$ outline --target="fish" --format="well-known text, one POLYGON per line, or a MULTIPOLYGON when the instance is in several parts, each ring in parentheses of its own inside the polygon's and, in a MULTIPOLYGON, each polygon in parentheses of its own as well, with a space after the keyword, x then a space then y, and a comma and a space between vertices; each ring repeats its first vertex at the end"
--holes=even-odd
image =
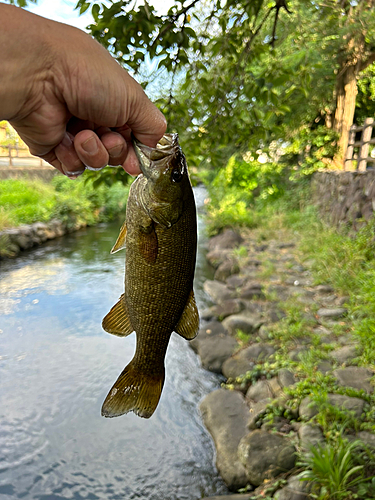
POLYGON ((103 319, 102 326, 106 332, 122 337, 136 331, 136 350, 133 358, 121 373, 106 397, 102 407, 102 415, 106 417, 117 417, 131 411, 142 418, 150 418, 158 405, 162 391, 165 377, 164 360, 171 335, 173 331, 189 341, 196 337, 199 327, 199 315, 193 289, 197 243, 197 221, 195 201, 185 157, 180 147, 177 134, 165 134, 155 148, 148 147, 133 137, 133 145, 140 164, 141 173, 131 185, 127 204, 125 220, 111 254, 126 247, 125 264, 125 289, 119 300, 103 319))

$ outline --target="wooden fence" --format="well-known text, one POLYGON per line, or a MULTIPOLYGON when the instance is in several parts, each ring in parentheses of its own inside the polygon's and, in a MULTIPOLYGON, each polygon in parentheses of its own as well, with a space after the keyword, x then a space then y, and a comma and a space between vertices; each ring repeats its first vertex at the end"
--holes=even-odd
POLYGON ((345 158, 345 170, 355 170, 353 167, 353 160, 357 161, 356 171, 366 171, 367 163, 375 163, 375 157, 369 156, 369 149, 371 144, 375 144, 375 138, 372 138, 373 130, 375 126, 374 118, 366 118, 363 126, 358 126, 354 125, 350 128, 348 146, 345 158), (359 133, 361 138, 357 141, 359 133), (358 150, 358 153, 355 151, 358 150))
POLYGON ((24 148, 17 146, 10 145, 0 147, 0 164, 3 165, 5 160, 9 167, 16 166, 20 164, 24 165, 31 164, 35 166, 42 166, 46 163, 41 159, 30 155, 28 148, 24 148))

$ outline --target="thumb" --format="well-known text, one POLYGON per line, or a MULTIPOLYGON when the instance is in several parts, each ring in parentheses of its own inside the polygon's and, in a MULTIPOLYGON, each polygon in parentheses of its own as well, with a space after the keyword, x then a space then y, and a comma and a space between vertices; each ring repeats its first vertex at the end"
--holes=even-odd
POLYGON ((167 123, 165 117, 161 112, 148 98, 141 87, 139 85, 139 90, 136 94, 130 105, 129 116, 127 124, 131 129, 135 137, 142 143, 151 147, 155 147, 158 142, 165 133, 167 128, 167 123))

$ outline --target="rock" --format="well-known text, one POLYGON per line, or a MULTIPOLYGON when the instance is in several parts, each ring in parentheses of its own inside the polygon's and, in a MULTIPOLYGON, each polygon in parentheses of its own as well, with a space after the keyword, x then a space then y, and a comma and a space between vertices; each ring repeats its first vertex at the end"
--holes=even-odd
POLYGON ((246 277, 242 277, 237 274, 233 274, 226 279, 226 283, 228 287, 232 289, 236 289, 243 286, 246 281, 247 278, 246 277))
POLYGON ((344 316, 347 312, 347 309, 342 307, 338 307, 340 308, 322 308, 317 311, 317 315, 321 318, 326 318, 331 319, 340 318, 344 316))
POLYGON ((288 285, 292 285, 296 287, 299 287, 310 286, 312 282, 311 279, 309 279, 297 276, 293 276, 286 279, 285 280, 285 284, 288 285))
POLYGON ((246 394, 246 399, 249 399, 255 402, 259 402, 265 400, 270 401, 274 396, 270 387, 267 380, 258 380, 254 385, 250 386, 246 394))
POLYGON ((318 363, 317 368, 321 373, 325 374, 333 370, 333 367, 329 361, 322 361, 318 363))
POLYGON ((189 346, 196 352, 198 352, 199 344, 200 342, 205 340, 205 339, 220 335, 222 337, 229 334, 223 326, 221 322, 215 320, 210 322, 204 327, 199 330, 197 337, 189 342, 189 346))
POLYGON ((350 412, 354 412, 356 418, 360 419, 364 408, 365 401, 359 398, 342 395, 334 394, 328 394, 328 402, 332 405, 337 407, 343 410, 346 410, 350 412))
POLYGON ((311 446, 315 446, 319 443, 323 443, 324 439, 323 433, 319 427, 307 424, 302 424, 299 429, 298 433, 300 440, 300 445, 303 450, 308 451, 311 446))
POLYGON ((337 383, 341 386, 347 387, 346 386, 354 388, 359 390, 363 390, 369 394, 373 392, 374 388, 370 381, 373 376, 373 372, 370 370, 363 367, 346 367, 348 368, 337 369, 333 371, 333 376, 337 379, 337 383))
POLYGON ((268 315, 268 319, 270 323, 275 323, 286 317, 286 313, 283 311, 277 308, 273 308, 269 311, 268 315))
POLYGON ((205 497, 201 500, 251 500, 251 495, 249 494, 235 494, 231 495, 224 495, 209 497, 205 497))
POLYGON ((268 359, 275 351, 274 347, 268 344, 262 343, 257 343, 243 349, 224 362, 222 369, 224 375, 228 378, 234 379, 244 374, 254 367, 255 362, 261 359, 268 359))
POLYGON ((232 337, 228 335, 216 336, 200 341, 198 348, 198 353, 200 357, 203 368, 204 368, 215 373, 221 374, 223 364, 233 353, 238 346, 236 340, 232 337))
POLYGON ((293 248, 297 245, 293 242, 281 242, 276 245, 276 248, 283 249, 289 248, 293 248))
POLYGON ((242 375, 246 374, 246 372, 250 370, 254 367, 255 363, 250 361, 246 359, 242 359, 235 355, 225 360, 222 366, 222 372, 224 376, 228 379, 234 380, 242 375))
POLYGON ((234 292, 229 289, 226 285, 221 282, 213 280, 206 280, 203 285, 204 290, 211 298, 215 302, 220 303, 226 300, 233 298, 234 292))
POLYGON ((244 306, 241 300, 237 299, 229 299, 221 304, 213 306, 212 310, 216 318, 224 319, 229 316, 239 313, 243 310, 244 306))
POLYGON ((206 258, 209 263, 215 268, 217 268, 224 262, 232 255, 232 250, 214 249, 206 254, 206 258))
POLYGON ((225 318, 223 322, 223 326, 228 330, 230 334, 235 335, 238 329, 243 332, 247 334, 251 334, 257 331, 262 324, 262 320, 259 316, 248 313, 240 313, 242 314, 232 315, 225 318))
POLYGON ((295 448, 286 437, 258 430, 254 430, 242 438, 238 447, 238 456, 246 471, 247 477, 251 484, 257 486, 263 483, 264 480, 273 478, 294 468, 296 457, 295 452, 295 448))
POLYGON ((272 336, 268 327, 264 325, 262 325, 259 329, 258 333, 257 333, 259 337, 263 340, 268 340, 273 337, 272 336))
POLYGON ((214 237, 209 240, 209 249, 212 250, 215 248, 228 249, 232 249, 240 245, 243 241, 243 239, 238 233, 231 229, 226 229, 221 233, 214 237))
POLYGON ((282 388, 283 387, 288 387, 295 384, 297 380, 294 374, 289 370, 285 368, 283 368, 279 370, 278 377, 279 382, 282 388))
POLYGON ((260 286, 249 284, 251 285, 248 285, 239 292, 239 297, 242 299, 249 299, 260 298, 264 299, 265 297, 264 293, 262 291, 262 287, 260 286))
POLYGON ((312 401, 310 397, 306 396, 308 397, 303 398, 300 404, 299 409, 299 414, 300 418, 307 421, 314 417, 314 416, 318 414, 319 411, 317 406, 315 402, 312 401))
POLYGON ((356 436, 357 439, 359 439, 364 442, 366 446, 367 446, 373 451, 375 451, 375 436, 374 434, 367 431, 360 431, 356 436))
POLYGON ((250 386, 246 394, 246 398, 256 402, 272 398, 276 398, 282 392, 282 388, 279 382, 277 377, 273 377, 273 378, 269 380, 264 379, 258 380, 254 385, 250 386))
POLYGON ((303 353, 309 351, 307 350, 309 349, 304 346, 297 346, 296 348, 290 351, 289 352, 289 356, 291 360, 296 362, 300 360, 303 353))
POLYGON ((207 308, 202 311, 199 311, 199 315, 201 320, 205 321, 209 321, 217 318, 216 311, 216 306, 212 306, 208 308, 207 308))
POLYGON ((216 280, 225 282, 227 278, 231 275, 239 272, 239 268, 238 263, 233 261, 234 260, 226 260, 220 264, 217 269, 215 273, 214 278, 216 280))
POLYGON ((240 392, 218 389, 205 397, 200 406, 200 410, 202 414, 203 422, 211 434, 216 447, 216 464, 218 471, 230 490, 236 491, 246 485, 248 481, 244 467, 238 458, 237 452, 240 441, 247 433, 247 424, 249 417, 249 412, 243 396, 240 392))
POLYGON ((307 481, 301 481, 298 476, 291 476, 288 480, 287 485, 277 491, 273 498, 276 500, 307 500, 311 497, 308 494, 309 489, 309 485, 307 481))
POLYGON ((250 420, 249 418, 248 426, 249 430, 254 430, 260 427, 260 421, 258 424, 258 419, 265 414, 267 406, 270 402, 270 400, 264 399, 257 402, 252 402, 251 400, 249 404, 250 414, 250 420))
POLYGON ((336 361, 340 364, 347 363, 351 361, 359 355, 359 353, 356 346, 354 345, 348 345, 330 352, 330 356, 336 361))

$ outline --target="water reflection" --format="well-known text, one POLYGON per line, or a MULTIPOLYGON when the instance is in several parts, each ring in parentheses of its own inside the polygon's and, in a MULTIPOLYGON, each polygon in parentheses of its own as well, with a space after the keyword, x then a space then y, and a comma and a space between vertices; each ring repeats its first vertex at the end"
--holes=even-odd
MULTIPOLYGON (((100 416, 100 408, 110 386, 134 354, 135 335, 122 339, 107 334, 100 328, 101 320, 122 293, 124 260, 123 253, 109 255, 109 251, 117 236, 118 224, 110 226, 102 225, 54 241, 21 257, 13 262, 2 263, 0 287, 1 328, 0 335, 0 497, 6 499, 16 498, 54 500, 71 499, 114 499, 191 500, 228 491, 217 476, 213 464, 213 446, 200 420, 197 409, 200 398, 218 386, 218 377, 201 369, 197 359, 185 340, 174 334, 168 350, 166 362, 166 381, 158 409, 149 421, 131 414, 115 419, 105 419, 100 416)), ((206 265, 201 245, 198 257, 196 287, 197 299, 201 306, 204 296, 201 287, 206 265)))

